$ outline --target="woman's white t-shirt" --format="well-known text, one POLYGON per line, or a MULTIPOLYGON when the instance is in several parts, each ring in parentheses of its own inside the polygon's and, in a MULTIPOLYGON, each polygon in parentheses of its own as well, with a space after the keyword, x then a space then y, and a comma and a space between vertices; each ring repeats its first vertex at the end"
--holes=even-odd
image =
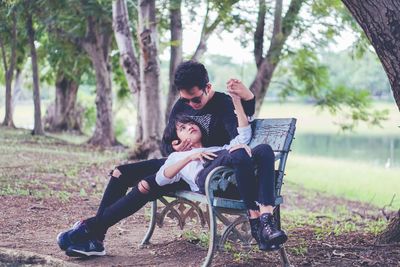
POLYGON ((203 169, 203 165, 200 160, 192 161, 183 168, 172 178, 168 178, 164 176, 164 172, 165 168, 195 153, 202 152, 213 152, 225 149, 227 150, 236 145, 241 144, 248 144, 250 141, 252 132, 250 124, 249 126, 243 127, 239 127, 237 128, 239 135, 232 140, 231 140, 230 144, 222 146, 205 147, 201 148, 195 148, 188 151, 179 152, 175 152, 171 153, 164 164, 159 170, 156 175, 156 180, 157 184, 161 186, 174 183, 182 179, 190 185, 191 191, 200 191, 195 181, 198 173, 203 169))

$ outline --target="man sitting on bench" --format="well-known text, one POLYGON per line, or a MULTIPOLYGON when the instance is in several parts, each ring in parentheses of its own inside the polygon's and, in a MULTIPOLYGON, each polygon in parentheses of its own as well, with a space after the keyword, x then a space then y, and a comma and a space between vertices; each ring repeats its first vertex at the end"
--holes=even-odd
MULTIPOLYGON (((110 180, 105 191, 96 216, 78 222, 69 230, 58 235, 57 241, 61 249, 66 251, 68 256, 80 256, 105 255, 103 243, 108 228, 139 210, 148 202, 156 199, 168 192, 185 189, 189 186, 183 181, 164 186, 160 186, 155 183, 155 174, 164 163, 166 159, 157 159, 117 166, 110 174, 110 180), (126 194, 129 187, 133 187, 130 192, 126 194)), ((183 114, 194 116, 198 119, 208 132, 208 145, 221 146, 228 143, 238 135, 237 128, 237 121, 231 98, 225 94, 213 91, 205 67, 200 63, 189 61, 181 64, 177 69, 174 82, 182 97, 176 102, 170 116, 170 122, 174 120, 178 115, 183 114)), ((254 95, 237 80, 232 79, 227 82, 228 93, 236 95, 241 98, 247 116, 251 117, 254 113, 255 102, 254 95)), ((169 144, 164 144, 165 150, 169 152, 190 150, 192 145, 191 140, 184 140, 178 144, 177 140, 169 144)), ((259 215, 254 211, 254 213, 249 215, 255 217, 259 215)), ((257 218, 255 226, 260 224, 257 218)))

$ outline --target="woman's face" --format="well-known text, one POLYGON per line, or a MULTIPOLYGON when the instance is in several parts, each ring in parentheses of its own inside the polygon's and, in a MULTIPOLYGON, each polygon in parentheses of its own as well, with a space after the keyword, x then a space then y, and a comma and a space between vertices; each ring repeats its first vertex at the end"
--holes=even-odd
POLYGON ((194 123, 189 122, 187 123, 183 123, 177 122, 176 127, 177 135, 180 140, 181 141, 185 140, 190 139, 191 143, 194 144, 201 144, 202 133, 201 132, 200 128, 194 123))

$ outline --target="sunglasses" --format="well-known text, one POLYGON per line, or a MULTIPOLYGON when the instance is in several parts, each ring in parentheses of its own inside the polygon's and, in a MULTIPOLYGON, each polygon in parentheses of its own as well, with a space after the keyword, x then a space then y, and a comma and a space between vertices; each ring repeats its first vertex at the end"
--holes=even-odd
POLYGON ((204 90, 203 92, 200 96, 194 97, 190 99, 185 98, 181 97, 180 96, 180 100, 186 104, 189 104, 191 102, 195 104, 200 104, 203 96, 205 92, 204 90))

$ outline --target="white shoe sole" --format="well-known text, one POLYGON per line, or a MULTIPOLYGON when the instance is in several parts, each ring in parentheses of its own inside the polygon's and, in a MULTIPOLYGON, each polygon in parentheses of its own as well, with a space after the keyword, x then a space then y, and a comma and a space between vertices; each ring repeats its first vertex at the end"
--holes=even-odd
POLYGON ((69 251, 72 251, 80 255, 85 256, 102 256, 106 255, 106 251, 104 250, 100 252, 86 252, 72 249, 69 251))

